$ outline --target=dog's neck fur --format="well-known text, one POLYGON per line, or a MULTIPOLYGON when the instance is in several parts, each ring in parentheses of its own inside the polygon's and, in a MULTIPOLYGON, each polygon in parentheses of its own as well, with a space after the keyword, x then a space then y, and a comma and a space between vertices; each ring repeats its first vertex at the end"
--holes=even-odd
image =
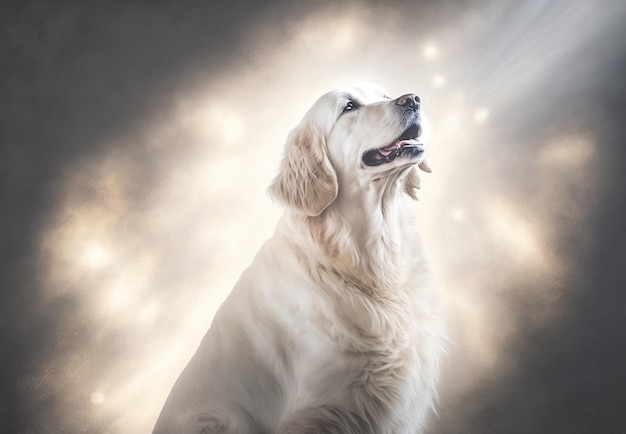
MULTIPOLYGON (((308 235, 302 238, 301 249, 317 249, 327 261, 325 265, 331 267, 336 274, 360 287, 363 291, 371 295, 382 296, 392 294, 406 279, 406 274, 415 260, 408 253, 407 243, 416 242, 411 227, 411 211, 409 207, 410 202, 403 192, 404 182, 400 173, 395 173, 387 177, 371 180, 365 185, 356 185, 353 191, 340 191, 338 197, 320 216, 314 217, 292 214, 290 221, 298 227, 292 228, 308 235)), ((339 185, 355 185, 350 182, 339 185)))

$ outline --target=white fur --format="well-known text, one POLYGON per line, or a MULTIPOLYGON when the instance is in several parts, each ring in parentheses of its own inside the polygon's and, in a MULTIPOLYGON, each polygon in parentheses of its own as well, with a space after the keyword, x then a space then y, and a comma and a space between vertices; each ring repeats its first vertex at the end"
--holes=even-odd
POLYGON ((398 160, 375 167, 364 166, 360 159, 366 150, 391 144, 405 129, 396 100, 388 100, 380 88, 368 85, 343 91, 333 91, 320 98, 289 137, 278 176, 270 187, 270 193, 288 207, 272 238, 265 243, 218 312, 200 347, 173 387, 154 429, 154 433, 272 433, 411 434, 423 432, 435 400, 440 358, 445 329, 437 313, 436 295, 411 221, 413 189, 418 187, 417 160, 398 160), (357 110, 341 114, 349 98, 362 104, 357 110))

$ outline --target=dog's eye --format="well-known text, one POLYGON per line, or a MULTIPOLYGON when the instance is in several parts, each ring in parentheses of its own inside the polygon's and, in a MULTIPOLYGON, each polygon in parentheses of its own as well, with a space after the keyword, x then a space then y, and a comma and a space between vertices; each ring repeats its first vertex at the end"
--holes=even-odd
POLYGON ((351 101, 349 101, 344 108, 342 113, 350 112, 351 111, 355 110, 357 107, 355 103, 351 101))

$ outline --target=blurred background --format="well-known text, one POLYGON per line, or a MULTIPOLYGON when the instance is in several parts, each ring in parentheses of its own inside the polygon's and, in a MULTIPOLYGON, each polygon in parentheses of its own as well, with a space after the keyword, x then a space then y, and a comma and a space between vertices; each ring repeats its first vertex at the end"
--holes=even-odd
POLYGON ((321 93, 366 81, 383 85, 392 97, 411 92, 419 94, 433 127, 427 151, 434 173, 425 175, 417 210, 426 250, 440 287, 452 341, 444 365, 438 415, 432 419, 432 433, 606 433, 626 430, 626 235, 625 212, 626 128, 626 3, 616 0, 428 1, 234 1, 226 2, 83 2, 5 1, 0 8, 1 37, 0 172, 0 431, 4 433, 149 433, 173 383, 211 323, 212 316, 263 241, 270 236, 282 211, 267 198, 265 189, 274 174, 286 136, 321 93))

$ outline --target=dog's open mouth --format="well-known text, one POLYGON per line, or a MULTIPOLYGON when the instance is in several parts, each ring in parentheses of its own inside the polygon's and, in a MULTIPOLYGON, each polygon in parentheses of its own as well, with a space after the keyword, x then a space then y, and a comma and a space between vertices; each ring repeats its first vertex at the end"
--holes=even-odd
POLYGON ((417 139, 421 134, 421 127, 418 122, 411 125, 392 143, 383 147, 366 151, 363 155, 362 159, 365 165, 370 166, 376 166, 393 161, 399 158, 413 159, 419 157, 424 151, 423 144, 417 139))

